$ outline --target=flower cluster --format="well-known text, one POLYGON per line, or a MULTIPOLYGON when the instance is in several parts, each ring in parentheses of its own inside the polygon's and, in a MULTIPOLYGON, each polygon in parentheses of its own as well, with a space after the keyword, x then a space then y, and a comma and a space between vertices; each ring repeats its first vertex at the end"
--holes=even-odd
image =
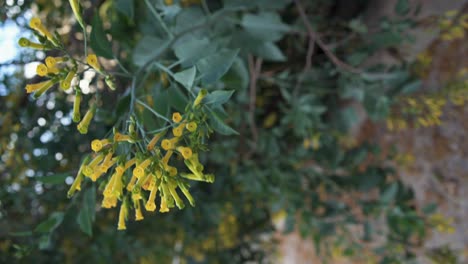
MULTIPOLYGON (((26 93, 34 93, 33 97, 38 98, 58 83, 61 90, 68 91, 72 86, 73 79, 78 78, 86 69, 79 70, 78 64, 79 60, 72 57, 64 50, 62 42, 58 34, 53 35, 45 28, 40 19, 35 17, 30 20, 30 26, 38 36, 40 43, 36 43, 24 38, 20 38, 18 42, 21 47, 27 47, 35 49, 46 50, 55 49, 65 54, 58 57, 46 56, 44 63, 40 63, 36 68, 36 74, 41 77, 48 79, 34 84, 25 85, 26 93)), ((79 86, 73 87, 75 94, 73 109, 73 121, 78 123, 77 128, 80 133, 86 134, 90 123, 96 111, 96 105, 92 103, 82 120, 81 118, 80 107, 82 99, 82 94, 79 86)), ((115 90, 115 82, 112 76, 103 71, 95 54, 89 54, 86 58, 86 65, 105 77, 105 81, 111 90, 115 90)))
POLYGON ((173 113, 171 125, 155 134, 150 140, 140 139, 135 129, 135 124, 130 122, 127 135, 114 130, 113 136, 105 139, 96 139, 91 142, 91 148, 94 152, 92 156, 84 160, 68 193, 69 198, 77 191, 81 189, 81 182, 88 177, 92 182, 103 180, 103 193, 102 208, 115 208, 119 200, 121 201, 118 225, 119 230, 127 229, 125 223, 131 208, 135 213, 135 221, 143 220, 142 207, 150 213, 157 209, 156 201, 158 194, 160 198, 159 209, 161 213, 169 212, 170 208, 176 207, 182 210, 186 205, 179 195, 178 190, 185 196, 192 207, 196 204, 189 191, 188 180, 214 182, 214 175, 204 173, 204 166, 200 163, 198 152, 204 149, 199 140, 203 135, 205 129, 198 124, 203 124, 203 114, 199 109, 199 105, 206 93, 202 90, 190 109, 183 115, 178 112, 173 113), (179 171, 182 162, 185 166, 184 172, 179 171), (108 177, 103 176, 112 171, 108 177))

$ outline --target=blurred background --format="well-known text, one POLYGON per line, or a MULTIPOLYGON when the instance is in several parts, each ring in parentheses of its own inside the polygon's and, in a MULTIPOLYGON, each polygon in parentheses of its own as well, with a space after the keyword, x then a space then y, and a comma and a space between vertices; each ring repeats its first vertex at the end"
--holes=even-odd
MULTIPOLYGON (((0 0, 0 263, 109 263, 466 263, 468 256, 468 203, 468 143, 467 136, 468 64, 467 56, 468 2, 460 0, 378 0, 228 1, 96 0, 80 1, 87 25, 97 13, 117 59, 100 59, 104 69, 116 73, 117 90, 111 93, 93 72, 84 73, 79 83, 84 95, 103 94, 102 104, 87 136, 77 132, 71 118, 74 95, 66 92, 50 92, 36 100, 25 93, 25 84, 39 82, 35 67, 47 56, 59 56, 58 51, 41 51, 21 48, 17 43, 20 36, 35 40, 28 21, 37 15, 50 31, 58 33, 72 55, 83 58, 83 34, 67 1, 39 0, 0 0), (202 157, 208 169, 217 176, 214 184, 198 183, 190 187, 198 206, 165 214, 145 213, 145 221, 127 223, 127 231, 116 231, 118 211, 101 209, 101 185, 89 181, 81 192, 69 200, 66 195, 84 155, 90 151, 89 142, 104 135, 123 114, 131 80, 120 75, 119 63, 134 73, 157 46, 164 31, 147 6, 154 6, 174 33, 225 9, 225 15, 195 34, 204 43, 198 52, 230 48, 241 50, 228 72, 211 89, 235 90, 234 95, 226 105, 225 120, 239 135, 213 135, 209 140, 209 151, 202 157)), ((180 84, 164 75, 158 68, 150 68, 143 95, 159 111, 162 104, 168 116, 178 98, 185 96, 180 84)), ((161 64, 170 65, 179 54, 176 50, 161 59, 161 64)), ((152 120, 143 119, 149 127, 152 120)))

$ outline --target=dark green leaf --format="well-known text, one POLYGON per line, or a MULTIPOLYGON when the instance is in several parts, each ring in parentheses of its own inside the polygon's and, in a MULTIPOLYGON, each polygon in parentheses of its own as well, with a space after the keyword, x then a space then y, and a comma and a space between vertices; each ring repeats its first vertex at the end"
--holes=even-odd
POLYGON ((95 212, 96 194, 95 187, 93 186, 85 191, 83 196, 83 200, 82 207, 78 215, 77 221, 81 230, 90 236, 92 236, 92 223, 94 222, 95 218, 95 212))
POLYGON ((147 63, 148 60, 154 56, 155 56, 161 52, 161 49, 166 47, 167 41, 154 36, 144 36, 138 43, 135 48, 133 52, 133 63, 138 66, 142 66, 147 63))
POLYGON ((196 69, 195 67, 191 67, 191 68, 185 70, 174 74, 174 79, 181 84, 187 89, 190 90, 192 87, 195 79, 196 73, 196 69))
POLYGON ((218 52, 199 60, 196 64, 197 68, 200 72, 202 77, 203 84, 210 84, 215 82, 219 80, 229 69, 233 63, 238 54, 239 50, 225 50, 218 52))
POLYGON ((43 233, 47 233, 51 232, 57 228, 62 222, 64 217, 64 213, 62 212, 55 212, 51 214, 48 219, 42 222, 36 227, 34 231, 37 232, 43 233))
POLYGON ((267 42, 274 42, 279 40, 283 37, 284 33, 290 30, 289 26, 281 21, 281 17, 275 12, 264 12, 257 14, 252 14, 248 13, 243 16, 241 24, 245 29, 248 32, 257 39, 267 42))
POLYGON ((286 61, 286 58, 282 52, 274 43, 270 42, 266 42, 262 44, 252 47, 251 48, 252 52, 256 55, 266 60, 278 62, 281 62, 286 61))
POLYGON ((108 59, 112 59, 114 57, 112 51, 112 46, 110 42, 109 42, 103 29, 101 20, 99 16, 99 12, 95 12, 95 14, 92 23, 92 30, 90 36, 90 45, 96 54, 97 55, 108 59))
POLYGON ((213 128, 214 130, 223 135, 238 135, 239 133, 225 123, 221 118, 215 111, 210 110, 209 109, 208 114, 210 118, 210 124, 213 128))
POLYGON ((67 173, 58 173, 60 174, 49 175, 51 176, 38 177, 37 180, 43 183, 48 184, 63 184, 68 176, 71 176, 67 173))

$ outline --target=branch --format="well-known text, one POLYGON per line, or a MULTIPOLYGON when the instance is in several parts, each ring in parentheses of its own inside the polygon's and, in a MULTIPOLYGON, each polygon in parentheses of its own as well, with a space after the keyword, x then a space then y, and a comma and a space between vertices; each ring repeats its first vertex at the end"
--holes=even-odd
POLYGON ((313 30, 312 26, 308 20, 307 16, 303 7, 300 1, 301 0, 294 0, 296 6, 302 20, 306 27, 309 37, 310 39, 310 36, 314 37, 317 44, 323 51, 325 54, 332 62, 337 67, 353 73, 361 73, 362 71, 347 64, 336 57, 336 55, 331 52, 328 46, 324 43, 323 42, 316 32, 313 30))
POLYGON ((248 60, 250 77, 249 90, 249 117, 250 127, 254 143, 254 147, 248 152, 246 156, 250 156, 253 151, 255 151, 258 139, 258 132, 255 121, 256 99, 256 94, 257 82, 261 71, 262 61, 261 57, 255 59, 252 55, 248 55, 248 60))

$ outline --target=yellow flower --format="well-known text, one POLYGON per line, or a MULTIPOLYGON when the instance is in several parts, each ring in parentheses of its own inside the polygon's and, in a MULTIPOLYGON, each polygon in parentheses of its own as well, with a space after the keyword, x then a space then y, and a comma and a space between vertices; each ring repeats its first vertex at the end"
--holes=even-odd
POLYGON ((121 205, 120 211, 119 213, 118 230, 125 230, 126 228, 126 223, 125 223, 128 213, 128 211, 125 200, 121 205))
POLYGON ((164 166, 167 166, 168 164, 168 162, 173 153, 173 151, 172 150, 168 150, 162 160, 162 164, 163 162, 164 166))
POLYGON ((182 124, 181 124, 176 127, 172 129, 173 135, 176 137, 180 137, 182 136, 185 125, 183 122, 182 124))
POLYGON ((133 201, 135 209, 135 220, 138 221, 143 220, 144 218, 141 211, 140 203, 140 199, 134 199, 133 201))
POLYGON ((65 78, 61 83, 61 87, 64 91, 70 88, 72 79, 73 79, 76 74, 76 70, 70 70, 65 78))
POLYGON ((162 213, 169 212, 169 208, 167 207, 167 203, 165 198, 163 197, 161 197, 161 201, 159 213, 160 212, 162 213))
POLYGON ((164 0, 165 5, 169 6, 173 5, 173 0, 164 0))
POLYGON ((176 176, 178 171, 177 172, 177 168, 168 165, 167 167, 166 165, 166 170, 168 171, 169 175, 173 177, 176 176))
POLYGON ((110 143, 110 140, 108 139, 98 140, 100 139, 96 139, 91 142, 91 147, 94 152, 98 152, 104 147, 110 143))
POLYGON ((188 131, 192 132, 196 131, 197 127, 197 124, 196 123, 192 121, 192 122, 189 123, 185 126, 188 131))
POLYGON ((193 107, 197 107, 201 102, 203 99, 208 93, 209 92, 205 89, 201 89, 196 98, 194 102, 193 107))
POLYGON ((80 109, 80 105, 82 97, 81 90, 78 88, 76 88, 75 98, 74 101, 73 110, 73 114, 72 118, 74 122, 78 122, 81 120, 80 109))
POLYGON ((94 54, 89 54, 86 59, 87 63, 93 68, 97 71, 100 72, 101 72, 101 67, 99 63, 96 55, 94 54))
POLYGON ((177 144, 178 138, 179 137, 175 137, 171 139, 166 139, 162 140, 161 145, 161 146, 164 150, 168 150, 176 148, 175 147, 176 142, 177 144))
POLYGON ((185 196, 189 202, 192 207, 196 206, 195 205, 195 201, 191 195, 189 191, 187 185, 180 181, 177 182, 179 183, 177 183, 182 192, 185 196))
POLYGON ((30 84, 26 85, 26 92, 29 93, 35 92, 44 88, 44 87, 48 87, 45 89, 52 87, 53 84, 55 83, 53 79, 46 81, 34 84, 30 84))
POLYGON ((173 112, 172 118, 173 122, 178 123, 182 120, 182 117, 180 113, 179 112, 175 112, 174 114, 173 112))
POLYGON ((164 131, 159 133, 158 133, 154 135, 154 136, 149 143, 148 142, 147 149, 148 151, 152 151, 155 145, 159 140, 166 132, 164 131))
MULTIPOLYGON (((48 82, 44 83, 44 85, 37 90, 36 90, 34 95, 33 97, 37 99, 39 97, 52 87, 52 86, 59 80, 54 78, 54 79, 49 80, 48 82)), ((26 87, 26 88, 28 92, 28 87, 26 87)))
POLYGON ((36 17, 35 17, 30 20, 30 27, 35 30, 42 34, 44 36, 51 42, 56 46, 58 46, 58 44, 51 33, 44 27, 40 19, 36 17))
POLYGON ((177 186, 178 185, 168 183, 167 189, 168 189, 171 195, 175 201, 177 206, 179 209, 183 209, 185 206, 184 202, 183 201, 180 197, 175 189, 177 186))
POLYGON ((129 160, 125 163, 124 170, 126 170, 132 166, 136 163, 136 159, 134 158, 133 158, 129 160))
POLYGON ((48 73, 48 69, 46 65, 41 63, 42 64, 39 64, 36 68, 36 74, 42 77, 47 75, 48 73))
POLYGON ((124 167, 120 166, 117 166, 115 169, 115 180, 111 190, 113 194, 117 197, 119 197, 122 193, 123 186, 122 182, 122 178, 124 171, 125 173, 124 167))
POLYGON ((77 190, 81 190, 81 183, 84 177, 83 173, 83 169, 86 165, 88 162, 90 158, 88 155, 83 161, 79 169, 74 181, 72 185, 67 193, 67 197, 69 198, 73 196, 74 192, 77 190))
POLYGON ((147 211, 151 211, 151 212, 156 210, 156 207, 155 200, 158 189, 158 187, 155 182, 151 189, 150 195, 148 199, 146 205, 145 203, 145 208, 147 211))
POLYGON ((132 144, 133 140, 129 135, 125 135, 118 132, 117 131, 114 135, 114 142, 122 142, 124 141, 131 142, 132 144))
POLYGON ((89 125, 93 117, 96 110, 96 106, 94 105, 92 105, 88 110, 82 120, 77 126, 78 131, 82 134, 87 134, 89 125))
POLYGON ((18 42, 18 44, 22 47, 29 47, 34 49, 43 50, 50 49, 47 46, 37 43, 32 42, 29 40, 25 38, 20 38, 18 42))
POLYGON ((177 147, 177 151, 182 155, 184 159, 188 159, 192 156, 192 152, 191 148, 187 147, 177 147))
POLYGON ((151 164, 152 160, 151 158, 148 158, 138 165, 133 171, 133 175, 137 177, 138 178, 143 177, 145 174, 145 169, 151 164))
POLYGON ((89 164, 83 167, 83 174, 88 177, 90 177, 94 172, 97 166, 104 158, 104 154, 101 153, 95 157, 89 164))

